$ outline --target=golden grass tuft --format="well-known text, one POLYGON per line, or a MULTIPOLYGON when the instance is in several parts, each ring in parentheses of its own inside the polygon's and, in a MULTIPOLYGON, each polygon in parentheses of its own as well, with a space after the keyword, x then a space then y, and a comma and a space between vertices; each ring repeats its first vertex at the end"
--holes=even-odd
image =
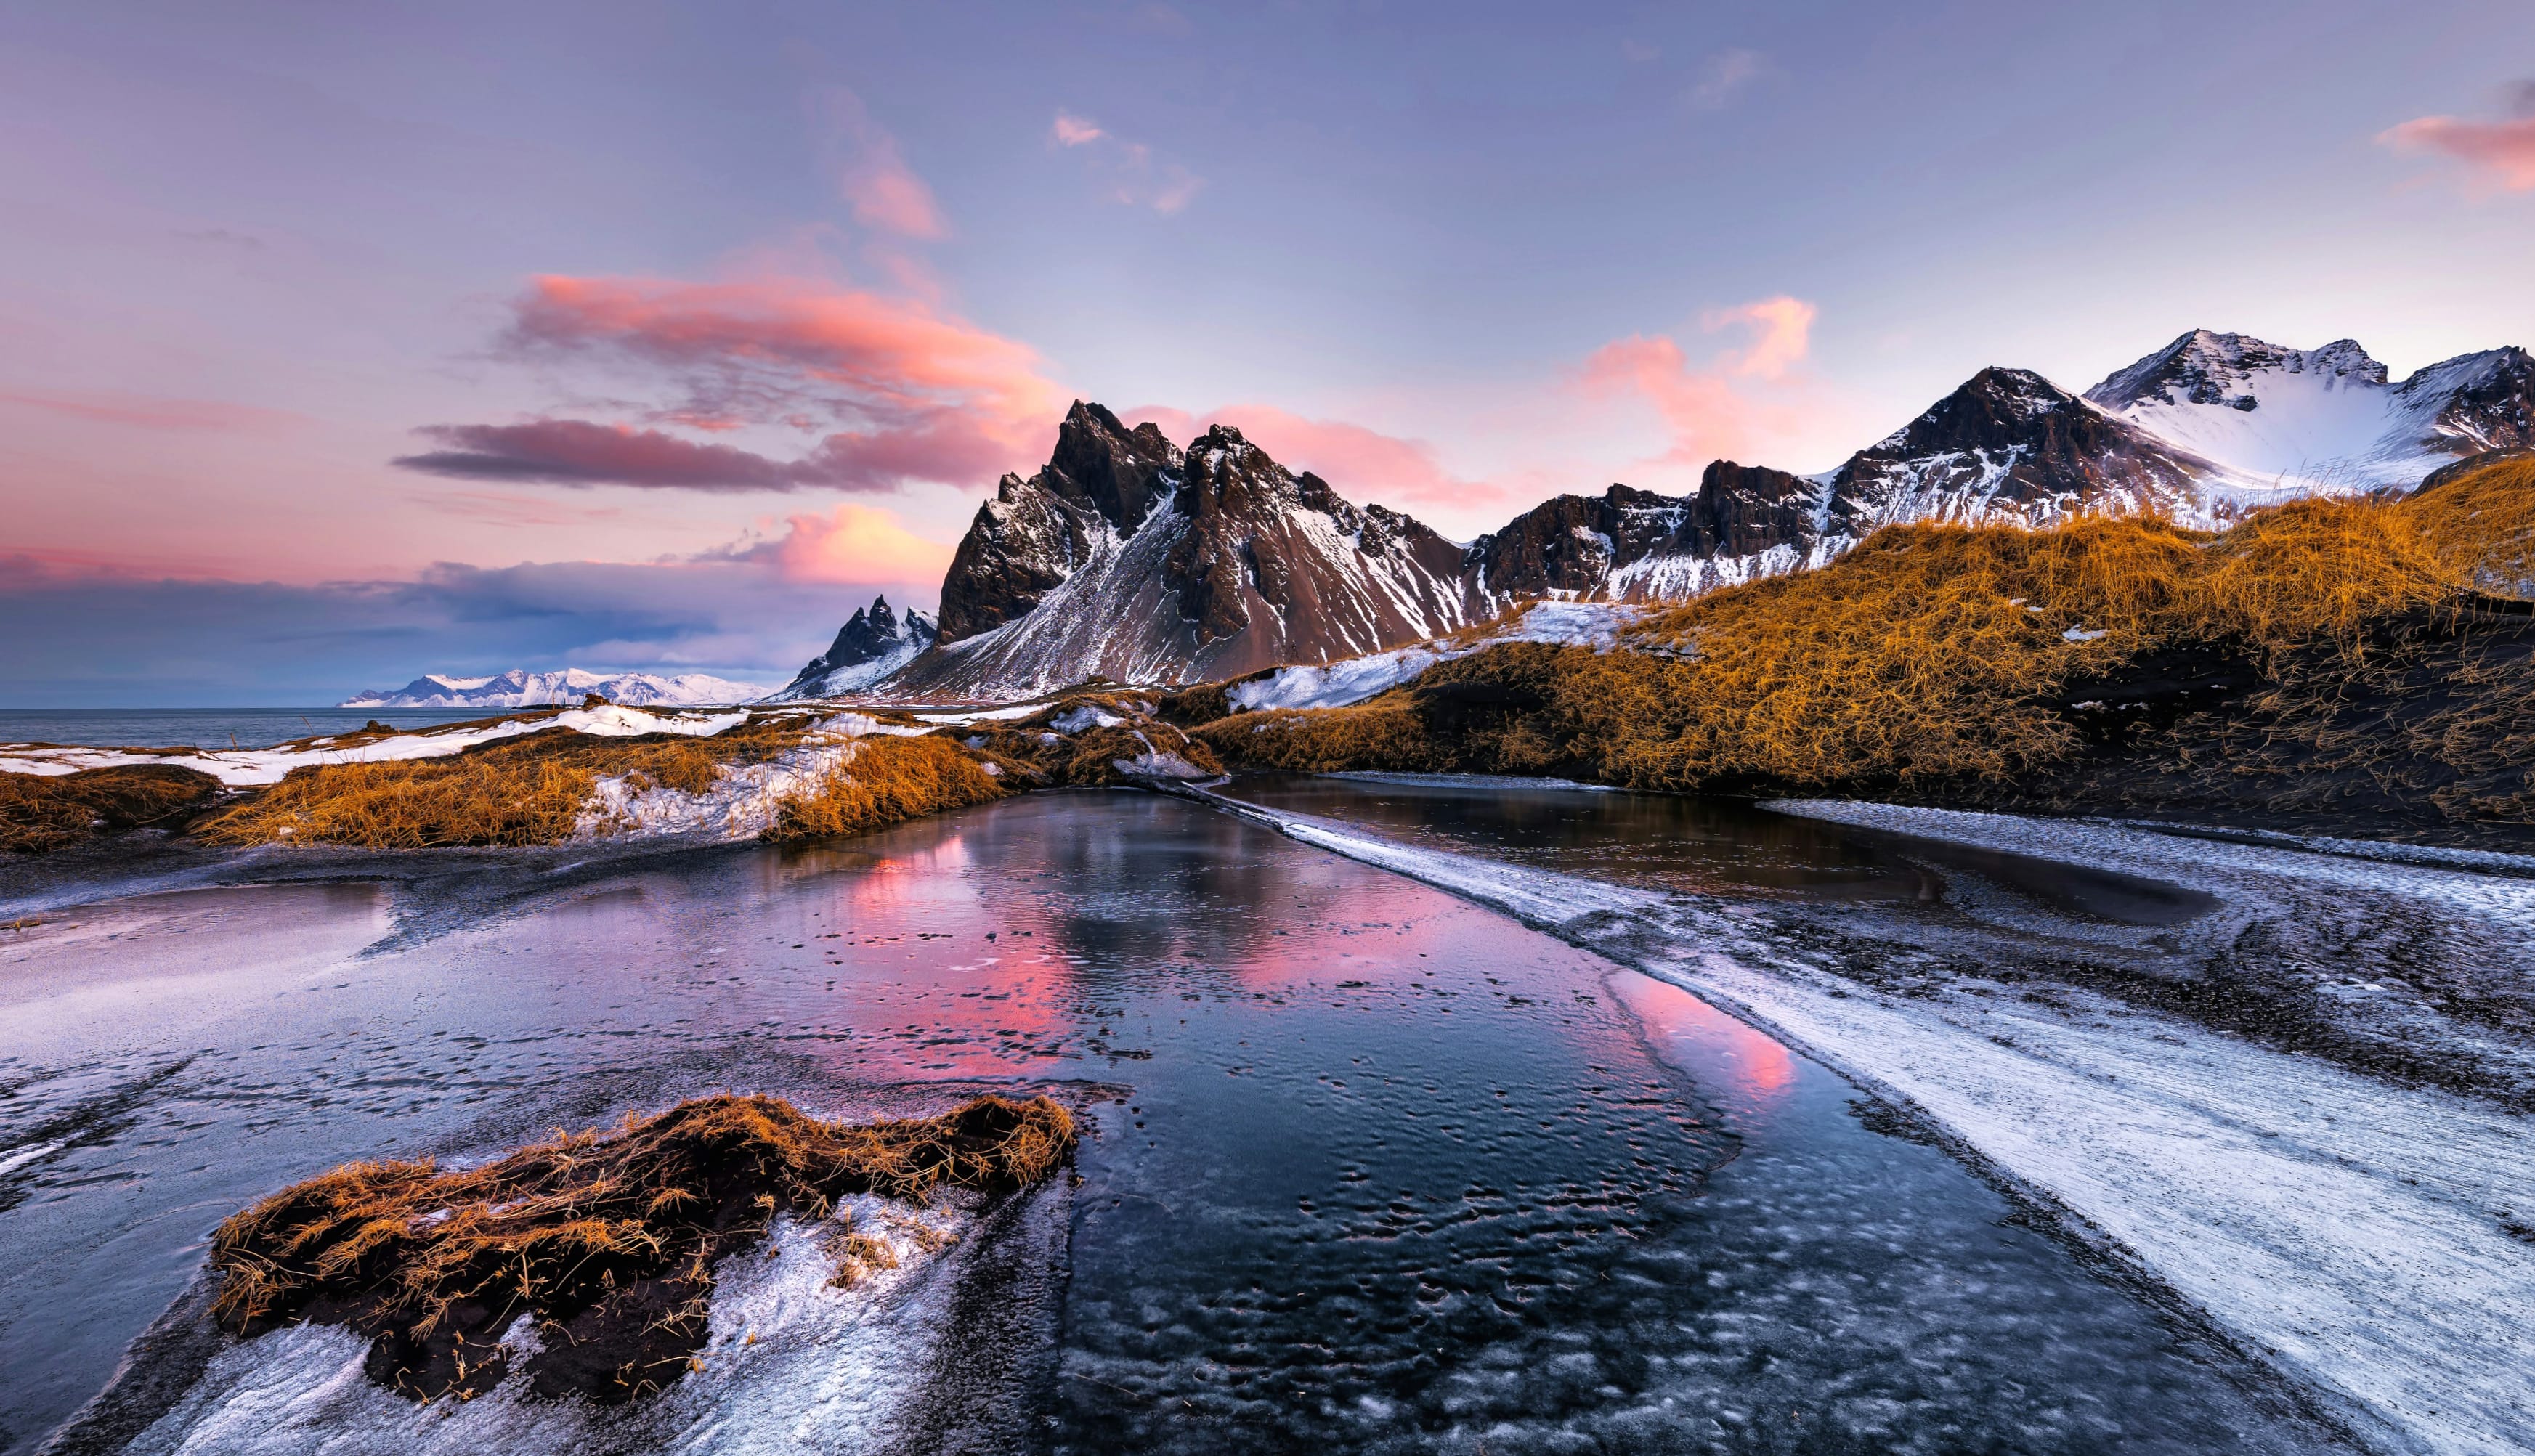
MULTIPOLYGON (((774 1097, 712 1096, 609 1130, 563 1134, 475 1169, 446 1172, 429 1162, 354 1162, 280 1191, 226 1220, 215 1235, 209 1261, 220 1280, 213 1314, 223 1327, 249 1336, 300 1318, 343 1323, 373 1338, 369 1374, 411 1397, 479 1393, 501 1380, 513 1355, 498 1338, 523 1312, 539 1320, 545 1352, 526 1365, 536 1392, 621 1402, 662 1387, 684 1373, 705 1335, 714 1260, 760 1244, 777 1213, 827 1221, 840 1199, 863 1192, 921 1202, 946 1185, 1003 1192, 1042 1181, 1061 1165, 1077 1139, 1072 1116, 1054 1101, 981 1097, 937 1118, 855 1125, 815 1120, 774 1097)), ((832 1243, 844 1281, 886 1265, 887 1244, 846 1232, 832 1243)))
POLYGON ((998 800, 1014 789, 1002 777, 986 772, 985 761, 939 734, 920 737, 873 737, 858 741, 856 754, 814 790, 785 802, 768 839, 787 840, 860 833, 919 817, 998 800))
POLYGON ((2398 507, 2448 573, 2486 592, 2516 597, 2535 597, 2535 455, 2522 455, 2438 475, 2398 507))
POLYGON ((218 781, 196 770, 173 765, 148 764, 92 768, 55 776, 0 771, 0 852, 32 855, 52 852, 105 833, 170 820, 199 808, 219 791, 218 781))

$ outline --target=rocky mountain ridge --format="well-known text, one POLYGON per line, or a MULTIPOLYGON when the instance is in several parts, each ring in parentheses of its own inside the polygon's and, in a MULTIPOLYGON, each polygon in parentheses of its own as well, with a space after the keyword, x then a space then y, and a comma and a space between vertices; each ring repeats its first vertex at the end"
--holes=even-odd
POLYGON ((1463 547, 1399 512, 1348 502, 1316 474, 1291 472, 1227 425, 1178 449, 1150 423, 1131 429, 1101 405, 1076 402, 1047 464, 1031 476, 1007 475, 973 519, 944 582, 939 642, 857 690, 900 697, 985 698, 1023 696, 1098 676, 1136 683, 1201 682, 1276 664, 1331 661, 1453 633, 1529 599, 1662 601, 1824 563, 1884 525, 1923 520, 2010 521, 2037 527, 2089 511, 2155 511, 2192 525, 2217 525, 2262 505, 2319 491, 2408 489, 2441 464, 2487 449, 2535 447, 2535 360, 2513 346, 2442 361, 2399 382, 2351 340, 2298 351, 2238 334, 2193 331, 2077 395, 2025 369, 1986 368, 1897 430, 1820 475, 1718 459, 1687 497, 1613 485, 1599 496, 1555 496, 1463 547))
POLYGON ((858 609, 839 630, 830 647, 799 670, 791 682, 771 697, 778 700, 841 696, 864 690, 906 665, 941 637, 936 620, 917 610, 909 610, 901 620, 882 594, 867 609, 858 609))

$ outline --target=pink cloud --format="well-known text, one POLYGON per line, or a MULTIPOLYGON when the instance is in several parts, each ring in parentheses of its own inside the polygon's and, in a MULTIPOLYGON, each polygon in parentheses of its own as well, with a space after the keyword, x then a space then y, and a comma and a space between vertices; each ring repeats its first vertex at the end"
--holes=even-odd
POLYGON ((518 302, 503 345, 517 354, 631 368, 656 377, 681 397, 652 414, 653 420, 719 432, 752 425, 832 431, 799 458, 779 459, 736 447, 692 442, 663 431, 561 419, 515 425, 437 425, 426 432, 442 449, 398 460, 407 468, 460 477, 572 484, 617 483, 705 490, 893 489, 912 480, 977 485, 1039 459, 1071 394, 1046 378, 1034 350, 912 299, 888 297, 817 280, 771 278, 719 283, 551 275, 537 278, 518 302))
POLYGON ((152 395, 115 391, 18 391, 0 393, 0 404, 18 405, 95 422, 166 431, 232 432, 270 433, 306 423, 306 417, 292 412, 219 401, 152 395))
POLYGON ((2378 135, 2379 143, 2406 151, 2435 152, 2461 162, 2506 192, 2535 190, 2535 115, 2499 122, 2477 122, 2444 116, 2427 116, 2403 123, 2378 135))
POLYGON ((1108 135, 1105 131, 1089 120, 1059 110, 1054 121, 1052 136, 1056 143, 1065 147, 1078 147, 1101 140, 1108 135))
POLYGON ((751 554, 773 562, 783 578, 796 581, 857 585, 938 580, 951 562, 953 547, 909 532, 887 509, 845 502, 827 515, 800 515, 787 517, 785 534, 751 554))
POLYGON ((1704 315, 1701 325, 1711 332, 1735 326, 1751 327, 1756 333, 1749 346, 1730 363, 1734 373, 1773 380, 1781 378, 1805 359, 1809 351, 1809 330, 1818 312, 1813 304, 1788 296, 1780 295, 1704 315))
POLYGON ((1360 502, 1472 505, 1503 501, 1510 493, 1499 483, 1455 477, 1441 462, 1433 446, 1426 441, 1390 436, 1350 422, 1310 419, 1272 406, 1246 404, 1221 407, 1199 415, 1164 406, 1144 406, 1121 413, 1129 424, 1154 423, 1175 440, 1187 441, 1217 423, 1233 425, 1273 458, 1298 472, 1308 470, 1328 480, 1342 496, 1360 502))
POLYGON ((1761 434, 1785 432, 1794 424, 1794 412, 1779 402, 1756 397, 1737 382, 1783 383, 1807 356, 1814 305, 1781 295, 1710 314, 1702 321, 1710 331, 1743 326, 1756 331, 1749 345, 1702 366, 1694 366, 1679 343, 1667 335, 1635 335, 1603 345, 1585 359, 1577 382, 1589 398, 1640 397, 1653 406, 1670 439, 1670 448, 1648 464, 1679 469, 1701 467, 1708 459, 1747 455, 1761 434))
POLYGON ((842 158, 839 170, 839 186, 856 218, 866 226, 911 239, 930 240, 948 236, 949 228, 928 186, 904 163, 896 139, 872 121, 860 98, 843 89, 834 89, 822 96, 827 121, 842 158))

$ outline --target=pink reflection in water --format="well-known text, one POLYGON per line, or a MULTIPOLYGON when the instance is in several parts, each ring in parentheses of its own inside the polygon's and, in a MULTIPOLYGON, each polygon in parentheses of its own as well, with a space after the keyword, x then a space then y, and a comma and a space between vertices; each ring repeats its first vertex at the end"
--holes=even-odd
POLYGON ((1703 1085, 1722 1072, 1743 1108, 1764 1110, 1783 1100, 1794 1084, 1798 1064, 1789 1050, 1765 1034, 1726 1014, 1680 988, 1625 970, 1611 977, 1612 990, 1640 1021, 1656 1054, 1676 1066, 1699 1068, 1703 1085))

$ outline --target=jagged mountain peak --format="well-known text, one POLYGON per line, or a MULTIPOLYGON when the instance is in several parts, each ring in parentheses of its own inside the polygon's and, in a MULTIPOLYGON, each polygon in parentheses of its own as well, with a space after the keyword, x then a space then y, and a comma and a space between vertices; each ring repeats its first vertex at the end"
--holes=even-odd
POLYGON ((774 698, 784 699, 839 696, 864 690, 905 665, 940 637, 937 623, 921 611, 910 609, 900 617, 882 595, 847 619, 826 651, 809 661, 774 698))

